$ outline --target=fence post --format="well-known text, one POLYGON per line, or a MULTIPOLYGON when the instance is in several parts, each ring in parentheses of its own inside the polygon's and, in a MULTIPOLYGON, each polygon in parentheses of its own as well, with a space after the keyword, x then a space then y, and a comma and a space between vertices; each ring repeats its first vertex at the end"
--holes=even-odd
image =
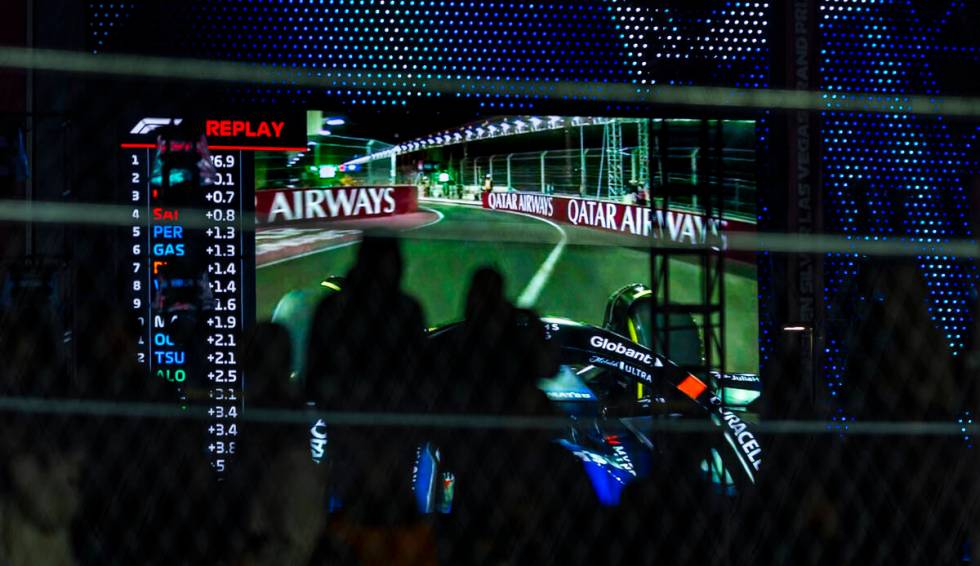
POLYGON ((365 155, 369 156, 369 160, 366 164, 367 172, 368 184, 376 184, 375 164, 375 160, 370 158, 372 154, 372 146, 375 140, 367 140, 365 147, 365 155))
POLYGON ((691 179, 691 185, 698 185, 698 158, 699 148, 694 148, 690 155, 691 179))
POLYGON ((506 182, 508 190, 512 190, 513 185, 512 184, 512 180, 511 159, 514 153, 509 153, 506 158, 506 182))
POLYGON ((546 186, 545 163, 545 159, 548 152, 547 150, 541 152, 540 157, 540 179, 541 191, 542 193, 546 192, 546 186))
POLYGON ((637 180, 640 178, 639 171, 639 158, 640 148, 635 148, 629 153, 630 167, 630 180, 637 180))
POLYGON ((584 125, 580 127, 580 185, 579 192, 580 196, 584 196, 586 192, 587 176, 586 170, 587 164, 586 155, 587 157, 587 151, 584 147, 584 125))
MULTIPOLYGON (((696 186, 698 183, 698 164, 699 148, 694 148, 690 155, 691 175, 691 184, 696 186)), ((697 191, 692 196, 692 207, 696 209, 698 205, 697 191)))

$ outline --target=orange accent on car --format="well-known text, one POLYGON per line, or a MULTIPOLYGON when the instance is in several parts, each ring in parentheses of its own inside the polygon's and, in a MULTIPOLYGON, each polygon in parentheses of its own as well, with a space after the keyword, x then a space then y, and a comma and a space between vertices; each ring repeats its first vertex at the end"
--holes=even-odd
POLYGON ((705 391, 707 387, 704 383, 694 376, 690 374, 677 386, 679 390, 692 399, 695 399, 705 391))

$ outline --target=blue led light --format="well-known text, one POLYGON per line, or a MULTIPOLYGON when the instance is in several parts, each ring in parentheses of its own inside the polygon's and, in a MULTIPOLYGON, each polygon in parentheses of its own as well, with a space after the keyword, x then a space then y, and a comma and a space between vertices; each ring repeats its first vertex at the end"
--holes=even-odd
MULTIPOLYGON (((514 81, 511 92, 467 92, 465 98, 477 98, 492 109, 529 107, 538 96, 519 83, 533 81, 575 81, 588 83, 689 84, 706 80, 734 86, 761 88, 769 85, 768 29, 771 5, 767 2, 716 0, 703 7, 679 0, 650 3, 639 0, 595 0, 591 2, 517 3, 488 1, 442 2, 415 0, 343 0, 282 2, 278 0, 201 0, 191 3, 195 14, 188 34, 195 54, 212 58, 248 61, 287 68, 345 72, 345 86, 362 89, 347 102, 372 105, 440 95, 425 93, 425 80, 445 77, 477 84, 487 81, 514 81), (671 68, 653 70, 655 60, 667 61, 671 68), (389 86, 402 89, 398 94, 389 94, 389 86)), ((114 22, 133 11, 135 3, 89 2, 93 51, 104 51, 114 22)), ((275 102, 277 95, 254 90, 255 102, 275 102)), ((304 91, 286 91, 294 96, 304 91)))
MULTIPOLYGON (((979 167, 969 153, 978 131, 954 126, 941 117, 922 117, 899 114, 842 113, 833 111, 835 99, 847 97, 850 91, 889 95, 941 93, 934 66, 951 52, 975 53, 975 48, 944 44, 943 31, 950 21, 963 17, 964 3, 951 1, 945 14, 926 21, 925 0, 894 0, 873 3, 863 0, 820 0, 819 34, 823 47, 817 64, 821 89, 837 93, 827 97, 827 110, 824 114, 822 174, 827 198, 825 215, 829 229, 847 235, 865 235, 864 240, 898 240, 920 245, 924 254, 917 256, 930 297, 929 313, 955 356, 966 347, 965 338, 969 333, 971 292, 977 281, 976 267, 942 254, 942 245, 954 239, 974 237, 963 210, 967 207, 966 181, 979 167), (868 214, 859 214, 858 199, 866 203, 868 214)), ((825 305, 831 305, 857 271, 854 260, 845 255, 830 254, 826 267, 825 305)), ((832 397, 843 387, 843 370, 847 352, 837 347, 825 351, 824 372, 832 397)), ((843 333, 831 331, 830 344, 842 345, 843 333)))

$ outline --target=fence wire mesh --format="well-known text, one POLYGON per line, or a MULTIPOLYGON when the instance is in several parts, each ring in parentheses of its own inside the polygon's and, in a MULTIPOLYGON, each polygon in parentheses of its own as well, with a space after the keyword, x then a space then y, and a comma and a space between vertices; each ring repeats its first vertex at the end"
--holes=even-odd
MULTIPOLYGON (((245 381, 219 415, 209 382, 176 383, 147 370, 138 322, 132 300, 129 186, 118 183, 116 117, 145 112, 134 95, 92 100, 81 114, 3 118, 0 149, 0 534, 0 564, 416 564, 956 564, 974 561, 980 532, 980 469, 975 445, 980 345, 977 340, 976 241, 921 242, 903 232, 891 237, 726 231, 724 286, 709 292, 703 256, 720 254, 721 241, 692 228, 691 242, 642 236, 624 240, 587 226, 529 219, 423 194, 406 225, 346 224, 271 228, 240 221, 243 264, 245 316, 225 350, 245 381), (822 297, 817 318, 798 324, 772 305, 790 284, 786 266, 804 261, 846 262, 846 276, 822 297), (722 327, 729 337, 716 367, 703 367, 711 333, 722 327), (666 263, 674 279, 669 296, 653 280, 666 263), (226 440, 221 466, 215 465, 215 426, 226 440), (52 142, 24 149, 24 132, 52 142), (945 295, 954 278, 967 295, 945 295)), ((649 156, 653 208, 671 198, 678 223, 711 220, 700 191, 713 185, 728 220, 753 217, 764 198, 756 142, 728 144, 717 152, 728 165, 712 169, 695 133, 649 156)), ((461 183, 480 191, 491 170, 498 193, 526 192, 609 206, 628 206, 604 184, 605 149, 474 153, 457 163, 461 183)), ((53 85, 72 80, 43 69, 77 70, 81 62, 0 50, 7 59, 17 54, 53 85)), ((641 170, 630 140, 619 163, 627 179, 641 170)), ((373 167, 368 186, 393 183, 395 168, 373 167)), ((278 172, 298 170, 288 154, 264 156, 278 172)), ((203 214, 187 214, 186 231, 211 229, 203 214)), ((188 343, 211 335, 197 326, 176 329, 188 343)), ((817 95, 783 105, 826 104, 817 95)), ((307 170, 308 177, 328 178, 319 163, 307 170)), ((963 99, 956 108, 972 112, 977 102, 963 99)))
MULTIPOLYGON (((618 453, 556 445, 556 437, 586 443, 590 434, 630 420, 609 390, 597 414, 561 415, 535 384, 555 371, 544 337, 508 318, 506 303, 467 306, 479 326, 455 341, 426 343, 422 315, 408 298, 403 306, 369 303, 329 316, 328 328, 312 329, 307 348, 323 352, 322 370, 307 369, 306 387, 298 385, 290 370, 293 345, 285 326, 260 322, 245 335, 240 351, 248 383, 236 457, 219 481, 205 454, 207 418, 199 401, 181 399, 134 362, 133 326, 125 311, 112 302, 77 301, 69 325, 52 281, 71 277, 63 265, 7 264, 6 281, 44 281, 44 285, 10 283, 0 339, 3 369, 3 556, 5 563, 487 564, 492 563, 665 563, 955 563, 965 559, 976 524, 977 471, 971 411, 976 401, 975 354, 952 355, 930 316, 926 285, 913 259, 862 255, 854 292, 842 300, 833 323, 847 354, 841 377, 847 384, 841 417, 819 421, 818 390, 800 371, 801 349, 814 347, 808 332, 784 332, 784 358, 771 361, 762 398, 744 410, 761 421, 758 438, 767 451, 755 483, 734 485, 711 477, 718 432, 709 420, 673 421, 683 408, 662 413, 643 434, 653 461, 634 480, 622 460, 617 469, 630 479, 617 505, 603 505, 585 460, 605 465, 618 453), (414 484, 421 450, 437 450, 445 473, 436 479, 455 488, 450 513, 419 513, 414 484), (324 457, 310 446, 319 430, 327 438, 324 457)), ((368 294, 395 292, 368 285, 368 294)))

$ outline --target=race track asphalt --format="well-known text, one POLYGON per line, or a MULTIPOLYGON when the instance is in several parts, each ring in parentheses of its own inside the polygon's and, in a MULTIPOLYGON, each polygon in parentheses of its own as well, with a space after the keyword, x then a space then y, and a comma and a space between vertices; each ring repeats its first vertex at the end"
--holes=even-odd
MULTIPOLYGON (((435 220, 402 232, 405 264, 403 287, 421 302, 431 326, 461 318, 469 279, 474 270, 483 265, 495 266, 504 276, 510 298, 528 303, 541 315, 562 317, 600 325, 608 295, 629 283, 650 283, 650 262, 648 252, 628 246, 629 242, 616 235, 585 228, 553 224, 538 218, 447 203, 421 203, 419 207, 435 213, 435 220)), ((353 263, 357 243, 346 242, 322 251, 260 267, 257 271, 257 319, 269 319, 281 296, 294 288, 317 292, 321 280, 330 275, 344 275, 353 263)), ((757 286, 754 266, 730 261, 726 277, 727 371, 758 372, 757 286)), ((699 287, 698 266, 679 259, 671 262, 673 300, 687 302, 696 300, 699 287)))

